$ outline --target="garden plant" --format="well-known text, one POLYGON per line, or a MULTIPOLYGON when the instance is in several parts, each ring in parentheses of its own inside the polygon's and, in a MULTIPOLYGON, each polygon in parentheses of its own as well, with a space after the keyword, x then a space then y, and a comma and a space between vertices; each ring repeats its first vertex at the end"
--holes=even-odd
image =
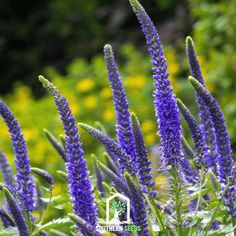
POLYGON ((14 175, 6 156, 0 150, 0 168, 5 182, 0 184, 0 188, 4 203, 0 208, 1 226, 0 235, 18 235, 23 236, 34 235, 76 235, 95 236, 110 233, 117 235, 204 235, 236 235, 236 195, 235 182, 236 168, 231 147, 230 140, 223 114, 217 102, 206 89, 192 38, 186 37, 186 52, 190 70, 190 75, 188 79, 196 98, 199 118, 195 118, 181 100, 176 97, 171 86, 165 56, 157 30, 144 9, 137 0, 130 0, 131 5, 144 33, 149 54, 151 58, 154 87, 153 98, 158 130, 160 159, 161 165, 157 172, 166 177, 167 183, 162 191, 155 191, 150 162, 139 120, 136 114, 129 111, 128 100, 116 65, 113 51, 111 45, 104 45, 104 57, 113 98, 116 118, 116 137, 112 138, 106 132, 101 120, 95 127, 76 121, 71 109, 69 103, 55 85, 41 75, 39 79, 43 86, 52 96, 64 129, 65 137, 59 140, 45 129, 46 137, 64 161, 65 170, 57 170, 57 173, 68 187, 68 193, 60 193, 57 197, 52 197, 54 182, 50 168, 46 170, 31 166, 25 140, 18 121, 5 103, 0 99, 0 113, 8 128, 11 138, 15 156, 16 175, 14 175), (83 149, 83 141, 78 132, 78 127, 84 130, 103 145, 105 151, 102 157, 93 155, 93 145, 89 149, 95 172, 89 172, 83 149), (106 220, 108 200, 113 196, 123 197, 112 204, 112 209, 116 222, 124 221, 125 214, 130 215, 130 219, 124 224, 108 224, 106 220), (181 114, 188 127, 192 140, 190 144, 183 136, 183 129, 181 125, 181 114), (64 209, 64 215, 48 221, 46 216, 60 207, 64 209), (129 204, 125 204, 124 199, 128 199, 129 204))

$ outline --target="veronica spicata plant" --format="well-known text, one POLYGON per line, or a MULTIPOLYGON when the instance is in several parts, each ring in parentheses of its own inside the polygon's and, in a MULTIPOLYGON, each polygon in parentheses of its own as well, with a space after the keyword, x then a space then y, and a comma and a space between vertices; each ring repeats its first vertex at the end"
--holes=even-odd
POLYGON ((151 60, 154 83, 154 109, 156 114, 160 153, 161 169, 157 172, 162 175, 168 183, 166 193, 155 191, 148 148, 145 144, 140 122, 136 114, 130 110, 122 79, 115 61, 115 57, 111 45, 104 45, 104 58, 114 102, 114 108, 116 116, 116 137, 111 137, 105 130, 101 124, 97 122, 97 128, 83 122, 77 124, 68 101, 61 94, 54 84, 40 75, 39 80, 53 98, 63 126, 66 137, 59 140, 47 130, 44 130, 46 137, 61 158, 65 165, 65 170, 58 170, 57 174, 68 187, 68 193, 57 196, 52 196, 52 191, 55 183, 54 178, 48 171, 35 167, 31 167, 26 145, 20 126, 12 113, 4 102, 0 99, 0 113, 9 129, 15 154, 16 173, 12 170, 7 157, 0 150, 0 166, 4 183, 0 183, 0 189, 5 197, 0 210, 0 217, 2 224, 1 235, 7 232, 11 235, 19 234, 21 236, 36 235, 75 235, 96 236, 101 235, 106 231, 110 231, 117 235, 181 235, 236 235, 236 167, 233 157, 229 136, 223 114, 215 98, 207 91, 200 67, 193 41, 189 36, 186 40, 186 50, 190 71, 189 83, 195 93, 200 122, 191 113, 189 109, 181 100, 176 98, 170 83, 168 69, 162 44, 157 29, 145 10, 137 0, 130 0, 131 6, 140 24, 151 60), (83 139, 78 132, 78 126, 84 130, 103 145, 105 151, 103 155, 95 155, 92 146, 89 155, 84 154, 82 144, 83 139), (110 223, 109 216, 109 199, 122 196, 119 200, 123 211, 113 210, 114 217, 110 223), (181 121, 181 113, 188 127, 193 145, 189 144, 188 140, 183 137, 181 121), (63 209, 63 215, 59 218, 47 220, 56 209, 63 209), (94 168, 89 172, 86 159, 88 155, 94 168))

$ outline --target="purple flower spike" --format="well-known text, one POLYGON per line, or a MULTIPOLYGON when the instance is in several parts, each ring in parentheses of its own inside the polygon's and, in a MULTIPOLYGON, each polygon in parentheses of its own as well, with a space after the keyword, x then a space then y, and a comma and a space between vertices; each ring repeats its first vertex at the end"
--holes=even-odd
POLYGON ((7 159, 3 152, 0 149, 0 169, 2 170, 3 178, 5 182, 8 186, 13 187, 13 175, 11 167, 8 161, 7 160, 7 159))
POLYGON ((212 161, 212 160, 209 148, 206 144, 204 139, 203 136, 202 130, 199 126, 197 122, 185 105, 184 105, 180 99, 177 99, 177 102, 181 112, 182 112, 183 116, 187 123, 193 140, 197 158, 197 163, 200 167, 203 163, 204 164, 208 167, 213 167, 215 163, 213 162, 212 161))
POLYGON ((125 169, 127 170, 131 172, 132 172, 131 168, 129 165, 129 156, 127 156, 127 155, 112 138, 105 133, 90 126, 82 123, 79 123, 79 126, 82 128, 93 137, 103 144, 106 149, 108 153, 111 157, 115 164, 118 160, 122 171, 122 173, 125 169))
POLYGON ((130 175, 126 172, 125 174, 125 178, 129 188, 129 194, 133 211, 133 223, 136 225, 140 225, 142 229, 138 235, 140 235, 149 236, 147 216, 145 202, 141 192, 138 188, 130 175))
POLYGON ((195 90, 204 101, 207 106, 208 106, 213 123, 215 129, 216 135, 217 150, 219 154, 218 163, 218 173, 220 178, 220 182, 226 184, 230 175, 231 175, 232 171, 233 160, 232 157, 232 151, 229 136, 224 118, 223 114, 217 102, 212 96, 197 80, 192 77, 189 78, 189 79, 191 83, 195 90))
POLYGON ((115 61, 114 55, 112 49, 111 45, 105 45, 104 50, 104 56, 109 78, 110 83, 112 90, 115 110, 117 123, 116 127, 118 142, 121 147, 130 157, 129 165, 133 168, 130 169, 133 169, 131 174, 135 174, 136 166, 137 153, 136 152, 135 145, 134 136, 131 125, 131 119, 130 114, 128 108, 128 103, 122 82, 119 75, 115 61))
POLYGON ((144 9, 137 0, 130 0, 131 5, 138 19, 145 37, 148 48, 149 54, 152 59, 153 69, 153 77, 155 81, 154 85, 156 89, 154 92, 154 105, 156 113, 158 120, 159 134, 162 152, 162 155, 166 164, 169 165, 177 165, 181 157, 182 147, 181 143, 182 137, 180 118, 175 95, 173 95, 172 90, 173 90, 168 79, 169 74, 167 72, 167 68, 166 61, 163 50, 158 33, 154 25, 144 9))
POLYGON ((18 191, 25 210, 25 211, 30 212, 34 210, 35 206, 35 202, 34 197, 36 192, 35 188, 35 184, 33 180, 33 176, 31 174, 31 170, 30 161, 27 150, 26 144, 19 124, 12 113, 6 105, 1 99, 0 101, 0 113, 7 125, 11 137, 15 155, 15 160, 17 172, 16 178, 17 180, 17 191, 18 191))
POLYGON ((150 190, 152 189, 153 183, 151 180, 152 179, 151 168, 151 162, 149 161, 147 151, 146 146, 144 142, 143 136, 139 121, 137 117, 133 112, 131 115, 131 116, 133 132, 134 133, 136 148, 138 155, 137 160, 139 175, 139 180, 142 185, 142 190, 146 193, 148 192, 147 189, 150 190))
MULTIPOLYGON (((217 158, 216 137, 215 131, 210 113, 209 109, 205 104, 201 97, 197 92, 196 94, 196 98, 199 110, 199 116, 202 126, 203 134, 206 144, 208 144, 212 153, 211 158, 211 162, 212 162, 217 158)), ((186 40, 186 53, 187 55, 190 68, 191 75, 197 80, 205 87, 204 81, 201 70, 200 66, 196 53, 194 43, 191 37, 187 37, 186 40)))
POLYGON ((72 112, 66 99, 61 95, 59 90, 51 83, 46 79, 40 75, 39 79, 45 88, 50 92, 54 99, 55 104, 57 105, 57 109, 63 123, 63 125, 66 136, 65 140, 66 144, 66 156, 68 160, 66 164, 67 169, 68 173, 68 178, 70 195, 72 202, 74 213, 83 219, 90 224, 94 226, 97 224, 97 210, 94 204, 94 198, 92 192, 92 187, 89 178, 88 169, 87 171, 86 161, 83 157, 84 154, 80 140, 80 136, 78 134, 78 130, 74 116, 72 112))
POLYGON ((3 190, 5 196, 7 200, 9 209, 15 221, 15 223, 18 229, 19 233, 20 236, 30 236, 29 231, 26 224, 25 220, 22 213, 21 209, 18 204, 17 201, 8 189, 4 187, 3 190))

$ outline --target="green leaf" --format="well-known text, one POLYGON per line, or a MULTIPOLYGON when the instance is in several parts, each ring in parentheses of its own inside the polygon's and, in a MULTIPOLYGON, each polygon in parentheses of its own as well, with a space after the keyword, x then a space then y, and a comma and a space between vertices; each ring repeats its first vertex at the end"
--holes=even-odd
POLYGON ((19 236, 19 233, 16 227, 10 227, 6 229, 1 229, 0 232, 0 236, 19 236))
POLYGON ((37 229, 37 232, 39 232, 43 230, 47 230, 52 229, 56 227, 65 226, 63 225, 71 223, 70 224, 73 222, 68 218, 57 218, 59 219, 55 219, 51 221, 50 221, 47 223, 41 226, 37 229))

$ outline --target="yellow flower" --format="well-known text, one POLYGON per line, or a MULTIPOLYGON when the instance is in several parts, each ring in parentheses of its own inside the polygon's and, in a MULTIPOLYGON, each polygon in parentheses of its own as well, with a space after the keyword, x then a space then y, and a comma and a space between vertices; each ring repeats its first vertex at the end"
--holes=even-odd
POLYGON ((86 78, 82 80, 77 83, 76 87, 77 91, 82 92, 87 92, 91 90, 95 87, 95 84, 93 80, 89 78, 86 78))
POLYGON ((156 189, 160 189, 165 188, 168 186, 168 181, 166 177, 161 175, 159 177, 158 175, 155 179, 155 184, 154 188, 156 189))
POLYGON ((94 109, 97 105, 97 100, 96 96, 87 96, 89 97, 85 98, 84 102, 84 106, 88 109, 94 109))
POLYGON ((146 85, 147 78, 143 75, 137 75, 135 76, 131 76, 127 77, 125 81, 125 85, 130 88, 140 89, 140 88, 144 87, 145 83, 146 85))
POLYGON ((141 125, 142 130, 144 133, 148 133, 147 132, 155 130, 155 126, 152 121, 148 120, 144 121, 141 125))
POLYGON ((113 110, 108 108, 109 109, 107 109, 103 112, 103 116, 102 114, 104 120, 107 121, 112 121, 114 118, 114 111, 113 110))
POLYGON ((101 97, 107 99, 105 98, 109 98, 113 95, 112 94, 111 88, 107 87, 105 88, 104 88, 100 91, 100 95, 101 97))
POLYGON ((147 145, 150 145, 155 143, 157 138, 156 135, 157 134, 149 133, 151 134, 147 134, 145 137, 145 141, 147 145))
POLYGON ((101 235, 103 236, 114 236, 116 235, 110 232, 106 232, 101 235))
POLYGON ((55 183, 53 189, 52 195, 54 196, 58 196, 61 192, 61 184, 56 182, 55 183))

